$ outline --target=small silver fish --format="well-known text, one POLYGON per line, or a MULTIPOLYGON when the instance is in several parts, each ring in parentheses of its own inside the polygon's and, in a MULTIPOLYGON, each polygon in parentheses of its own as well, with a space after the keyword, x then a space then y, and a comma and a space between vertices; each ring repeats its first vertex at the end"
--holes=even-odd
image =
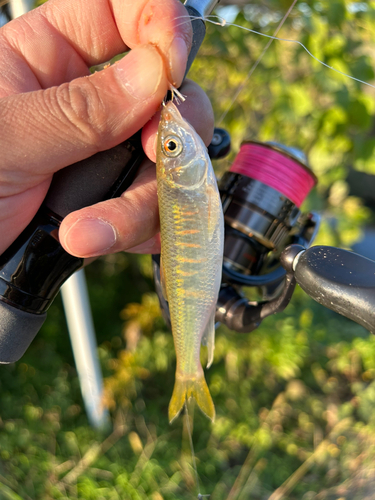
POLYGON ((177 416, 190 396, 195 398, 200 409, 213 421, 215 416, 214 405, 205 380, 200 360, 200 349, 201 343, 208 346, 208 368, 213 360, 215 330, 214 321, 216 306, 221 280, 224 234, 224 223, 221 201, 213 169, 204 143, 189 123, 183 119, 177 108, 172 102, 168 102, 162 110, 158 133, 157 156, 157 178, 161 233, 161 281, 164 295, 169 307, 177 361, 175 386, 169 408, 169 419, 171 423, 177 416))

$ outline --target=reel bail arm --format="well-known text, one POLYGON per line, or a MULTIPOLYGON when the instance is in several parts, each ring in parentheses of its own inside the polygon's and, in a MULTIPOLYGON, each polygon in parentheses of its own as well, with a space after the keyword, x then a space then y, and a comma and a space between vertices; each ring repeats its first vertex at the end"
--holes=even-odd
POLYGON ((285 283, 281 293, 278 297, 272 300, 258 303, 249 301, 248 299, 242 296, 231 286, 225 286, 221 288, 218 301, 215 319, 226 326, 230 329, 240 333, 247 333, 252 331, 258 327, 264 318, 282 311, 286 308, 290 301, 294 291, 296 283, 293 274, 287 272, 285 278, 285 283))

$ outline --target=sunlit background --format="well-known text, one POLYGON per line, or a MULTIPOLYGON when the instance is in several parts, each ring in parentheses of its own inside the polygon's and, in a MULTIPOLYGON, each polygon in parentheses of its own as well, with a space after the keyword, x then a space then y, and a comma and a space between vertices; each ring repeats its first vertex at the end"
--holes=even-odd
MULTIPOLYGON (((86 271, 105 387, 105 402, 111 414, 111 428, 98 432, 88 424, 59 296, 50 309, 47 322, 21 361, 0 367, 0 499, 168 500, 197 498, 198 493, 184 417, 168 425, 167 410, 174 383, 175 357, 172 337, 161 317, 153 283, 150 257, 121 254, 98 259, 86 271)), ((298 288, 286 312, 266 319, 257 331, 247 334, 233 333, 222 327, 218 329, 214 363, 206 375, 218 417, 213 425, 196 409, 193 435, 201 494, 211 494, 211 500, 298 500, 375 499, 375 340, 371 334, 354 323, 316 304, 298 288)), ((356 249, 375 259, 372 227, 375 202, 375 91, 320 65, 295 43, 274 41, 250 78, 246 76, 269 40, 234 26, 207 25, 207 37, 189 75, 203 86, 213 103, 217 123, 232 133, 232 155, 214 165, 220 176, 230 165, 243 139, 273 140, 305 150, 320 184, 305 202, 304 210, 319 210, 324 220, 316 243, 356 249), (240 85, 246 84, 234 103, 233 98, 240 85)), ((347 74, 374 84, 375 2, 352 2, 340 0, 298 2, 277 36, 301 41, 317 58, 347 74)), ((222 6, 216 13, 233 23, 272 35, 292 2, 284 0, 266 0, 222 6)))

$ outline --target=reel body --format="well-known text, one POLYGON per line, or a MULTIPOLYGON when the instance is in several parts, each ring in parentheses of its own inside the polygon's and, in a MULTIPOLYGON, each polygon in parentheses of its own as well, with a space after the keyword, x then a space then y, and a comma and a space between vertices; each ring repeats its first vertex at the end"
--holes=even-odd
MULTIPOLYGON (((303 214, 300 210, 300 205, 316 182, 316 178, 307 165, 306 159, 301 152, 275 143, 245 142, 229 171, 225 173, 219 183, 225 222, 225 231, 223 275, 215 319, 233 330, 241 332, 251 331, 259 325, 263 318, 285 308, 289 302, 295 286, 295 281, 292 273, 287 273, 281 263, 280 257, 286 246, 296 243, 307 249, 316 235, 319 224, 319 216, 315 214, 303 214), (255 287, 261 289, 263 301, 258 302, 249 301, 243 293, 242 287, 255 287)), ((209 147, 210 158, 222 158, 228 151, 229 135, 221 129, 215 129, 215 148, 209 147), (221 137, 222 148, 218 144, 221 137)), ((168 306, 161 293, 158 255, 153 257, 154 279, 164 317, 170 325, 168 306)))
MULTIPOLYGON (((338 248, 323 246, 311 246, 319 227, 320 217, 317 213, 302 213, 300 209, 302 203, 316 182, 316 178, 309 168, 305 157, 300 151, 273 143, 248 142, 243 144, 232 166, 219 182, 225 221, 225 238, 222 283, 217 304, 215 320, 238 332, 249 332, 258 327, 263 319, 285 309, 289 302, 297 283, 313 299, 324 306, 354 321, 375 334, 375 317, 373 313, 375 301, 375 262, 360 255, 338 248), (250 288, 260 290, 262 297, 257 301, 248 300, 244 292, 250 288)), ((224 156, 228 150, 229 136, 221 129, 216 135, 215 148, 209 148, 210 156, 215 159, 224 156), (218 144, 221 135, 223 147, 218 144)), ((161 293, 158 260, 159 256, 153 256, 154 276, 164 318, 170 323, 168 305, 161 293)))

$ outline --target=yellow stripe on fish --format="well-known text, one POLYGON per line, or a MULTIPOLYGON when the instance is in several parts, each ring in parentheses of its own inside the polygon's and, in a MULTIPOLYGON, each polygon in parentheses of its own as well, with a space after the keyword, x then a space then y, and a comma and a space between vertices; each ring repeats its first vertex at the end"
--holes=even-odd
POLYGON ((208 346, 208 368, 213 360, 215 327, 214 322, 218 294, 220 289, 224 234, 224 223, 219 193, 213 169, 204 144, 193 128, 181 116, 173 102, 168 102, 162 110, 158 133, 157 158, 157 177, 161 232, 161 277, 163 293, 168 301, 177 360, 175 385, 169 408, 169 420, 173 421, 178 415, 188 399, 194 396, 199 407, 210 419, 214 421, 215 412, 214 405, 205 380, 200 360, 200 348, 202 343, 208 346))

